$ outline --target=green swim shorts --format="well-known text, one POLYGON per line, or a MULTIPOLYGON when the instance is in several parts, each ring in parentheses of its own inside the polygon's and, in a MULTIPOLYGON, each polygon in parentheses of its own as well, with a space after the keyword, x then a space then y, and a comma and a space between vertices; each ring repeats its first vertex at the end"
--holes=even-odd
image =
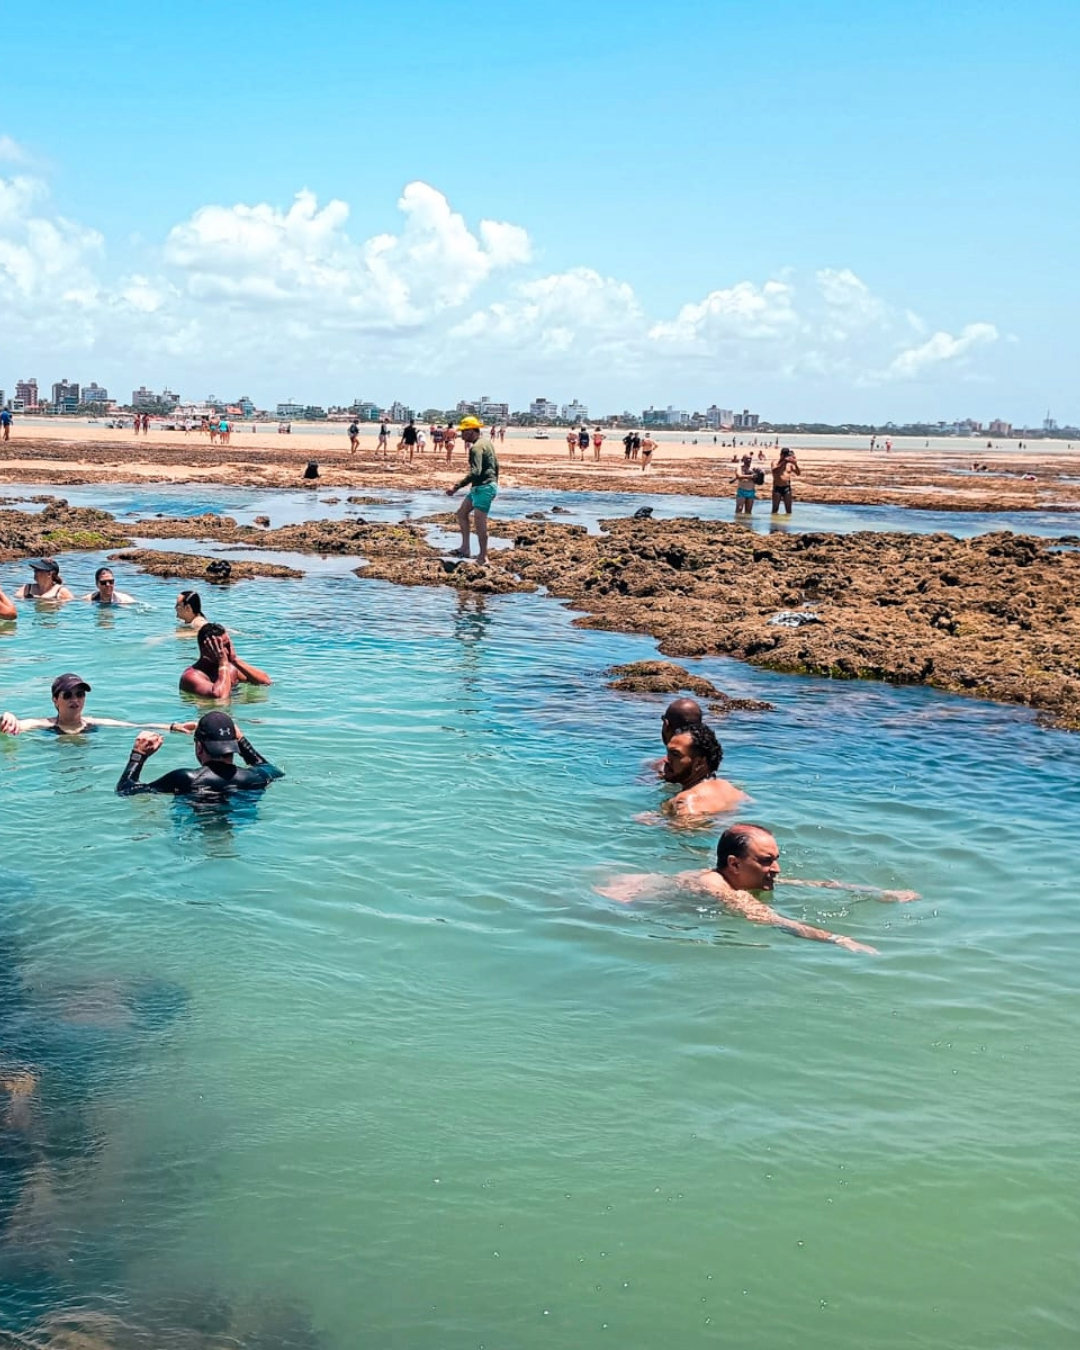
POLYGON ((498 490, 496 484, 485 484, 483 485, 475 486, 470 490, 469 499, 475 509, 488 513, 495 498, 498 490))

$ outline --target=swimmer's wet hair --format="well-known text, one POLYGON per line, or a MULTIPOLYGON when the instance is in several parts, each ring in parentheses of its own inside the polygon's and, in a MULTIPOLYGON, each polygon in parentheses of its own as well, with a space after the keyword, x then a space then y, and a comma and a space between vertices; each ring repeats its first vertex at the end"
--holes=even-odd
POLYGON ((194 615, 199 616, 203 614, 201 602, 201 598, 198 592, 193 590, 185 590, 180 592, 180 598, 183 603, 192 609, 194 615))
POLYGON ((692 725, 701 724, 703 716, 701 707, 694 699, 683 697, 672 702, 665 711, 663 715, 663 719, 671 735, 683 730, 692 725))
POLYGON ((709 769, 710 776, 716 773, 723 756, 723 750, 714 732, 703 722, 685 725, 677 734, 690 735, 693 751, 705 758, 709 769))
POLYGON ((732 857, 743 859, 748 855, 752 838, 756 835, 771 833, 764 827, 755 823, 743 822, 730 827, 721 835, 717 848, 717 870, 722 872, 732 857))
POLYGON ((208 622, 199 629, 197 635, 197 641, 201 651, 212 639, 227 636, 227 631, 224 626, 218 623, 208 622))

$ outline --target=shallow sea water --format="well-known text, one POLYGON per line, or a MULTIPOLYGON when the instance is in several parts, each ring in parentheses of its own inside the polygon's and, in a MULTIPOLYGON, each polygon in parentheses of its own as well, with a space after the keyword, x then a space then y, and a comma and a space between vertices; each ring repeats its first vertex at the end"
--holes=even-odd
MULTIPOLYGON (((0 490, 0 511, 6 504, 34 512, 42 505, 14 500, 23 496, 50 495, 66 498, 72 506, 94 506, 122 517, 146 518, 160 512, 167 515, 228 514, 240 524, 252 524, 256 515, 269 515, 273 527, 310 520, 362 517, 371 521, 415 520, 456 509, 441 491, 317 489, 292 491, 166 485, 140 490, 134 504, 130 491, 122 487, 37 485, 0 490), (375 500, 350 505, 350 494, 375 500)), ((945 532, 963 538, 1004 530, 1041 537, 1076 536, 1080 531, 1080 511, 983 512, 931 511, 911 507, 830 505, 796 501, 792 515, 770 515, 769 498, 761 498, 754 514, 735 523, 756 533, 818 531, 837 533, 897 531, 919 533, 945 532)), ((494 520, 521 520, 532 512, 545 512, 554 523, 585 525, 591 533, 599 533, 602 519, 629 516, 642 506, 652 506, 655 520, 682 517, 735 521, 732 494, 711 498, 698 495, 576 492, 510 487, 499 494, 494 520)))
MULTIPOLYGON (((112 794, 134 732, 107 728, 73 743, 38 734, 0 740, 5 849, 0 869, 0 1045, 43 1075, 30 1127, 0 1131, 0 1325, 19 1326, 58 1302, 79 1301, 141 1317, 171 1298, 281 1301, 301 1311, 327 1347, 751 1346, 756 1347, 1074 1347, 1080 1327, 1076 1064, 1080 920, 1066 862, 1080 806, 1080 741, 1038 727, 1026 712, 914 690, 785 678, 716 659, 696 665, 729 693, 772 699, 777 711, 723 722, 724 772, 756 798, 744 814, 777 832, 787 874, 918 889, 924 901, 898 907, 855 893, 778 888, 777 907, 880 948, 875 959, 757 928, 675 898, 621 907, 592 890, 610 874, 707 866, 719 830, 680 833, 634 820, 660 800, 648 774, 664 700, 607 691, 599 671, 655 652, 645 639, 572 628, 570 612, 542 596, 480 598, 392 587, 337 570, 207 592, 207 609, 276 683, 233 700, 236 718, 287 777, 231 814, 195 814, 187 804, 112 794)), ((48 712, 51 677, 70 668, 91 681, 90 714, 165 721, 198 712, 175 689, 193 644, 173 637, 173 585, 119 567, 116 576, 142 603, 124 611, 23 612, 17 629, 0 626, 0 705, 26 716, 48 712)), ((191 762, 190 742, 172 735, 146 772, 191 762)), ((84 590, 98 558, 82 554, 65 571, 84 590)))

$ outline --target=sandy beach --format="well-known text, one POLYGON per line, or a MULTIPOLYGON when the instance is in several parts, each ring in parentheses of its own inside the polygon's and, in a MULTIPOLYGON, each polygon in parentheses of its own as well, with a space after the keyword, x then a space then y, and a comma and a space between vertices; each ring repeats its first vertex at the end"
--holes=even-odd
MULTIPOLYGON (((393 447, 385 458, 377 454, 377 430, 371 426, 362 427, 359 450, 351 455, 342 425, 295 424, 291 435, 278 435, 275 424, 240 424, 227 446, 212 445, 203 432, 170 432, 153 428, 144 436, 79 421, 18 419, 9 442, 0 446, 0 483, 78 484, 135 482, 194 483, 274 488, 298 485, 308 460, 319 462, 321 484, 336 488, 449 486, 464 473, 465 455, 458 441, 452 466, 430 448, 411 462, 393 447)), ((891 453, 868 450, 867 437, 840 439, 834 445, 801 446, 794 436, 783 441, 797 446, 802 475, 795 487, 796 502, 908 506, 944 510, 1080 510, 1080 450, 1058 442, 1033 444, 1022 452, 1013 443, 992 449, 977 441, 950 441, 946 447, 925 449, 898 445, 891 453), (988 465, 988 472, 971 472, 974 462, 988 465)), ((749 450, 775 459, 775 449, 740 436, 738 449, 712 444, 711 433, 693 438, 658 432, 659 445, 648 471, 624 459, 619 430, 609 431, 600 460, 569 461, 564 433, 556 429, 543 441, 516 427, 498 447, 504 486, 543 486, 555 489, 734 496, 731 456, 749 450)))

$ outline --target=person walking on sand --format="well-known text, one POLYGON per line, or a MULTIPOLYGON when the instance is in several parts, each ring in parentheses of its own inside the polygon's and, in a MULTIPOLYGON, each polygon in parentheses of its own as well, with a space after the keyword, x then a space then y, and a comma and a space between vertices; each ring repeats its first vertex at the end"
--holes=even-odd
POLYGON ((566 439, 568 447, 570 460, 574 461, 578 442, 577 434, 571 427, 567 434, 566 439))
POLYGON ((384 420, 380 425, 380 427, 377 444, 377 453, 385 456, 388 451, 389 435, 389 428, 384 420))
POLYGON ((601 457, 601 449, 605 437, 600 427, 595 427, 593 433, 592 440, 594 456, 594 461, 598 462, 601 457))
POLYGON ((5 407, 0 411, 0 435, 5 443, 9 441, 13 415, 9 408, 5 407))
POLYGON ((657 443, 652 439, 651 434, 647 434, 642 440, 640 445, 642 462, 642 472, 646 471, 650 465, 653 453, 657 447, 657 443))
POLYGON ((457 484, 447 490, 447 495, 452 496, 467 484, 470 490, 456 513, 461 534, 461 546, 456 554, 464 559, 470 558, 470 515, 474 515, 478 549, 476 561, 480 566, 486 564, 488 544, 488 515, 498 490, 499 466, 493 442, 481 438, 483 430, 481 421, 473 416, 466 416, 459 425, 462 438, 469 449, 469 471, 457 484))
POLYGON ((357 422, 353 421, 348 428, 348 433, 350 444, 350 453, 355 453, 358 447, 359 441, 359 428, 357 422))
POLYGON ((792 476, 801 476, 801 471, 798 465, 794 451, 784 447, 780 452, 780 457, 771 467, 773 481, 771 514, 776 515, 783 503, 787 516, 791 514, 793 501, 792 476))
POLYGON ((581 460, 584 461, 585 453, 589 447, 590 443, 590 437, 587 427, 582 426, 578 433, 578 446, 581 460))
POLYGON ((403 448, 407 449, 409 461, 413 460, 418 440, 418 434, 414 422, 411 417, 404 429, 398 445, 399 451, 403 448))
POLYGON ((457 429, 452 425, 448 424, 445 430, 443 439, 446 452, 446 463, 448 466, 451 462, 457 434, 457 429))

